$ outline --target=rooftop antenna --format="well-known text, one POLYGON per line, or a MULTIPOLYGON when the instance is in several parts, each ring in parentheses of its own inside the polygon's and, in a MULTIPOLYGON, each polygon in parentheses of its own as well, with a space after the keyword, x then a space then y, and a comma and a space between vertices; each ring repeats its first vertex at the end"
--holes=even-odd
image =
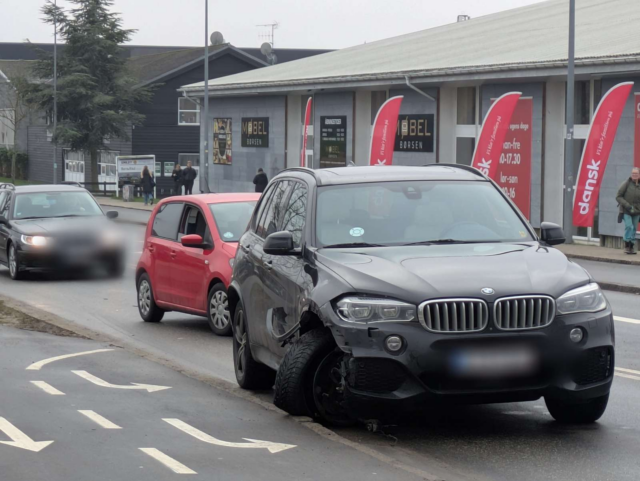
POLYGON ((271 30, 271 32, 264 35, 259 36, 270 43, 272 47, 275 47, 275 38, 274 31, 279 27, 279 23, 276 21, 272 22, 274 23, 255 25, 258 27, 269 27, 271 30))

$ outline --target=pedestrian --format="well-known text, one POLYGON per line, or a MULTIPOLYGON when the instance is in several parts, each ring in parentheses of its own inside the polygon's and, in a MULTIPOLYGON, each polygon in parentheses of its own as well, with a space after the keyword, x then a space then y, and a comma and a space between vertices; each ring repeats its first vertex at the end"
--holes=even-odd
POLYGON ((264 172, 262 168, 259 168, 253 180, 253 184, 255 185, 255 192, 263 193, 268 183, 268 177, 264 172))
POLYGON ((191 195, 194 183, 195 180, 198 174, 196 170, 192 166, 192 162, 188 160, 187 166, 182 172, 184 187, 185 185, 185 195, 191 195))
POLYGON ((155 184, 156 186, 153 176, 150 172, 147 166, 144 166, 141 176, 141 182, 143 194, 144 202, 145 205, 148 205, 150 200, 150 204, 153 205, 153 195, 155 184))
POLYGON ((616 199, 620 207, 619 222, 623 220, 625 226, 624 241, 626 254, 636 254, 635 248, 637 227, 640 221, 640 168, 636 167, 632 169, 631 177, 624 182, 619 188, 616 199))
POLYGON ((182 195, 183 174, 183 170, 181 168, 179 163, 175 163, 175 166, 171 176, 174 182, 174 191, 178 195, 182 195))

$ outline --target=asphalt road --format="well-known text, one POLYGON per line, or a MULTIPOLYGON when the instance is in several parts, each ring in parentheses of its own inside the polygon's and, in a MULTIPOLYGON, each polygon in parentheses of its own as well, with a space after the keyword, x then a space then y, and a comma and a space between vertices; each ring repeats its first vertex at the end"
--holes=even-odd
POLYGON ((34 370, 25 369, 35 362, 57 356, 111 348, 97 342, 18 330, 0 325, 0 362, 2 377, 0 396, 0 478, 4 481, 156 481, 173 480, 181 474, 199 475, 203 479, 281 481, 285 479, 308 480, 369 480, 375 477, 379 479, 416 480, 420 478, 318 435, 301 424, 276 412, 265 410, 159 365, 118 349, 55 361, 34 370))
MULTIPOLYGON (((370 447, 406 465, 429 472, 447 473, 446 479, 502 480, 507 481, 560 480, 567 481, 638 480, 640 471, 640 409, 640 324, 627 321, 640 318, 640 296, 610 292, 606 295, 613 306, 615 315, 625 319, 616 321, 617 347, 617 367, 634 371, 617 371, 630 377, 616 376, 608 411, 598 424, 586 427, 565 427, 553 422, 542 400, 535 402, 436 410, 401 426, 383 428, 385 433, 395 437, 369 433, 362 427, 338 430, 339 434, 366 447, 370 447)), ((234 382, 231 354, 231 340, 211 335, 205 319, 170 312, 160 324, 144 324, 138 316, 133 276, 135 261, 142 243, 143 226, 128 226, 133 247, 127 275, 121 280, 64 279, 36 276, 26 282, 12 283, 5 268, 0 269, 0 292, 96 331, 108 334, 130 345, 167 360, 175 365, 205 376, 213 376, 234 382)), ((279 434, 287 431, 286 419, 281 419, 282 424, 272 431, 279 434)), ((161 382, 144 378, 133 382, 161 382)), ((262 399, 268 399, 270 394, 263 394, 262 399)))

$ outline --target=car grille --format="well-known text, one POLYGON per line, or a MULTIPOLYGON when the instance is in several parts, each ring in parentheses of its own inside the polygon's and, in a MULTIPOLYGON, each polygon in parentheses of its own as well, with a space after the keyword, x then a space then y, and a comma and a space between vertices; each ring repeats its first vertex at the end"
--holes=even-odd
POLYGON ((591 384, 603 381, 611 375, 612 361, 611 350, 607 347, 596 348, 591 349, 583 353, 577 363, 573 373, 573 379, 576 384, 581 385, 591 384))
POLYGON ((353 359, 349 367, 349 385, 356 390, 375 393, 389 393, 399 389, 406 379, 407 376, 403 368, 398 362, 386 359, 378 358, 363 358, 359 359, 353 359))
POLYGON ((517 296, 497 300, 494 304, 494 320, 497 328, 503 330, 521 330, 542 328, 548 326, 553 320, 555 316, 555 302, 551 297, 545 296, 517 296))
POLYGON ((487 327, 489 310, 485 301, 478 299, 442 299, 436 300, 426 301, 419 306, 418 313, 419 320, 423 327, 429 331, 443 333, 464 333, 480 331, 487 327))

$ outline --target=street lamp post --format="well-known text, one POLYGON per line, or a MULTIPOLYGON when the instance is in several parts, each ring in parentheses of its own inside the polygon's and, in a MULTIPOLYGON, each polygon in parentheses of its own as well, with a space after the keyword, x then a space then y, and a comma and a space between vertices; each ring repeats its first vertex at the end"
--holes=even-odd
POLYGON ((568 63, 567 84, 566 121, 567 127, 565 145, 564 180, 564 191, 565 189, 563 224, 565 235, 568 243, 572 243, 575 230, 573 223, 573 201, 575 181, 574 174, 574 97, 575 78, 574 76, 575 42, 575 0, 570 0, 569 23, 569 42, 568 63))
POLYGON ((56 7, 56 11, 54 15, 54 44, 53 67, 53 134, 52 138, 53 152, 53 183, 57 185, 57 149, 55 139, 55 134, 57 127, 57 0, 54 0, 54 6, 56 7))
POLYGON ((204 157, 204 167, 203 171, 204 181, 204 189, 208 194, 209 190, 209 145, 208 141, 209 129, 209 90, 208 86, 209 76, 209 46, 208 23, 208 0, 205 0, 205 41, 204 64, 204 80, 205 84, 204 89, 204 157))

